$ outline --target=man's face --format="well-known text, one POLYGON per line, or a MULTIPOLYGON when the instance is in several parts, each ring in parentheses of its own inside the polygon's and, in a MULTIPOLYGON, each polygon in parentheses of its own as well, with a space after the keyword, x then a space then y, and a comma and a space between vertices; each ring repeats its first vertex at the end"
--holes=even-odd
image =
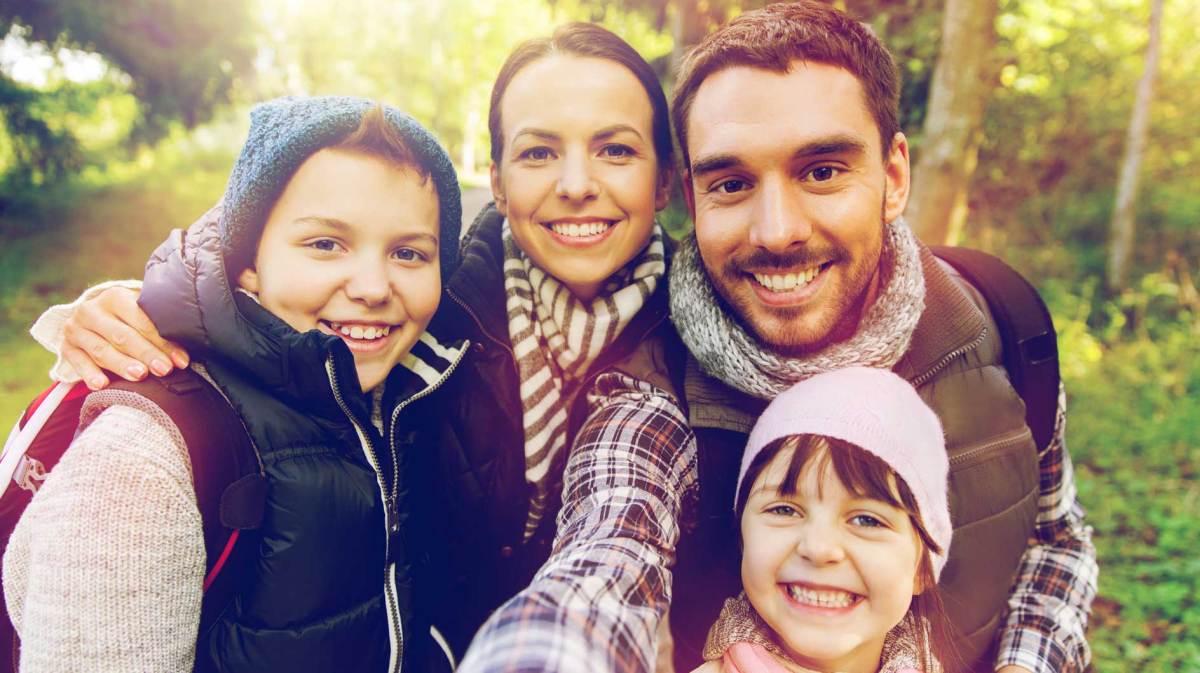
POLYGON ((699 251, 716 292, 730 305, 743 325, 763 344, 785 355, 801 356, 850 337, 877 293, 884 223, 902 214, 908 191, 908 152, 905 137, 898 133, 884 159, 877 125, 866 106, 863 90, 855 75, 837 66, 797 61, 786 74, 750 67, 730 67, 707 78, 698 89, 688 119, 688 136, 691 170, 684 188, 692 208, 699 251))

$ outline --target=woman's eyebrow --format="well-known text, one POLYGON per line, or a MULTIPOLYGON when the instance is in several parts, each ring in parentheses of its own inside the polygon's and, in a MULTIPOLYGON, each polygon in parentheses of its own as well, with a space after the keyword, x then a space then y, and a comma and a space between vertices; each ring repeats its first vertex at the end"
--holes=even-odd
POLYGON ((531 127, 520 129, 513 137, 514 142, 525 135, 530 135, 543 140, 552 141, 558 141, 561 137, 552 131, 531 127))
POLYGON ((615 124, 602 129, 593 134, 593 140, 604 140, 621 133, 626 132, 636 135, 639 139, 643 139, 642 134, 634 127, 628 124, 615 124))

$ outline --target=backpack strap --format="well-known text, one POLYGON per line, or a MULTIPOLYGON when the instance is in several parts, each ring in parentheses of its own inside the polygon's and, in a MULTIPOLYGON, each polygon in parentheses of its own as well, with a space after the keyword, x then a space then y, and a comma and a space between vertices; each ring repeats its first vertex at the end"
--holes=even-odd
POLYGON ((188 450, 198 507, 202 517, 206 555, 206 571, 200 629, 200 634, 205 634, 232 600, 241 564, 235 562, 249 545, 237 545, 243 531, 257 528, 261 523, 265 506, 267 484, 259 458, 240 417, 219 391, 200 375, 190 369, 174 370, 169 376, 137 382, 114 381, 109 388, 132 392, 148 399, 168 414, 180 431, 188 450))
POLYGON ((1004 365, 1013 386, 1025 404, 1027 421, 1039 451, 1045 448, 1052 439, 1055 427, 1060 380, 1056 334, 1050 313, 1036 289, 1022 275, 994 256, 968 248, 949 246, 931 246, 931 252, 949 264, 982 294, 994 318, 1000 333, 1004 365))

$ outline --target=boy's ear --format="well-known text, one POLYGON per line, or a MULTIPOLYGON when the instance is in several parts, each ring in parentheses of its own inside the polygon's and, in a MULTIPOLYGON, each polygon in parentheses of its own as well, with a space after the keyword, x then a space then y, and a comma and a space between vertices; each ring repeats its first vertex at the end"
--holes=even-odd
POLYGON ((506 199, 500 179, 499 167, 496 163, 492 163, 490 167, 490 179, 493 198, 497 209, 502 215, 507 216, 507 204, 506 199))
POLYGON ((260 285, 259 278, 256 271, 253 267, 246 267, 238 276, 238 285, 243 289, 257 295, 260 291, 260 285))

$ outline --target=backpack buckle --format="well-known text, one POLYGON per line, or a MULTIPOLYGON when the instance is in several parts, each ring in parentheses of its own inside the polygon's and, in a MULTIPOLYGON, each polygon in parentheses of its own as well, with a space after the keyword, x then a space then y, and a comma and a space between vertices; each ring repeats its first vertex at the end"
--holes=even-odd
POLYGON ((46 478, 47 473, 43 464, 36 459, 26 455, 21 460, 14 472, 13 480, 19 487, 32 493, 36 493, 46 478))

